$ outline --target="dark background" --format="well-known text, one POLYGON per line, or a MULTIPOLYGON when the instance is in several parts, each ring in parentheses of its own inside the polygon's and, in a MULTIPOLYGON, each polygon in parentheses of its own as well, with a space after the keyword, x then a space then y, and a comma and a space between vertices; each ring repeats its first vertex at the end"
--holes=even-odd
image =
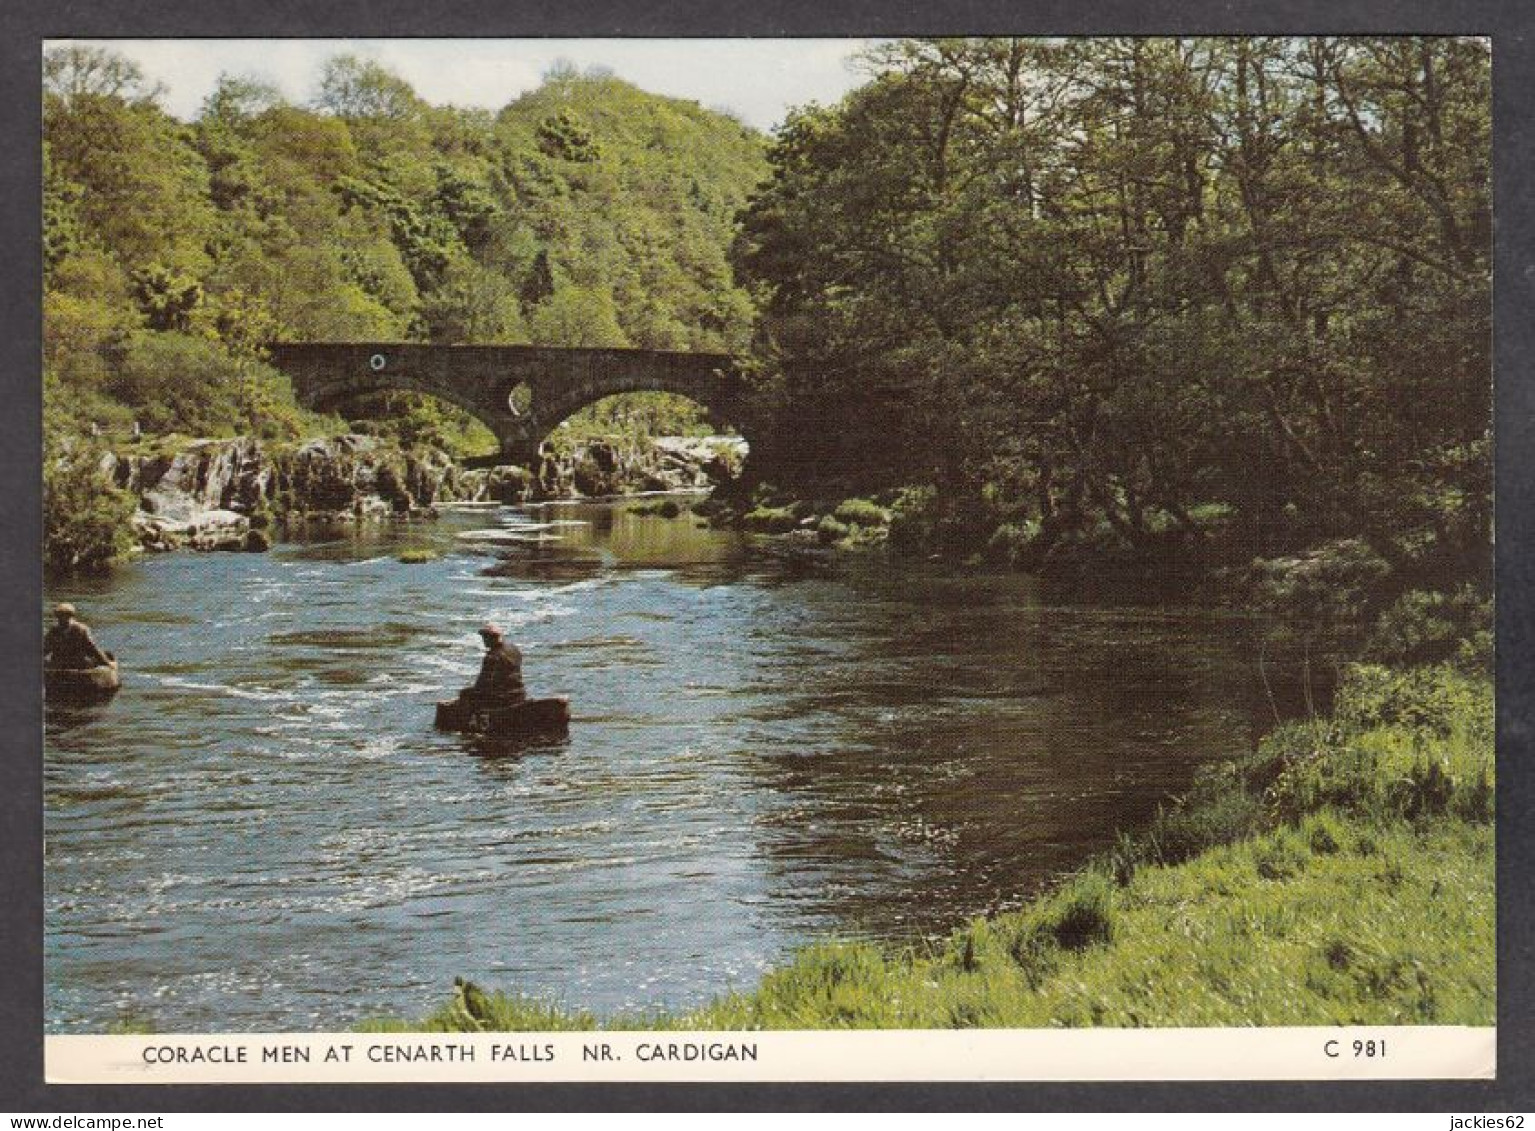
POLYGON ((512 7, 489 0, 331 0, 321 12, 307 0, 269 0, 259 5, 217 0, 13 0, 0 13, 0 99, 6 160, 0 168, 0 242, 8 268, 0 284, 0 375, 7 411, 0 415, 0 698, 0 968, 0 1110, 12 1112, 587 1110, 1388 1110, 1484 1113, 1535 1108, 1532 1080, 1532 809, 1535 799, 1532 771, 1532 529, 1535 525, 1535 382, 1530 373, 1535 332, 1534 164, 1535 6, 1491 0, 1042 0, 1027 4, 961 0, 844 3, 674 0, 627 11, 622 0, 560 0, 512 7), (743 1085, 47 1086, 43 1083, 41 716, 40 145, 42 40, 49 38, 167 37, 884 36, 941 34, 1476 34, 1493 36, 1497 381, 1499 1064, 1497 1082, 1364 1083, 743 1085))

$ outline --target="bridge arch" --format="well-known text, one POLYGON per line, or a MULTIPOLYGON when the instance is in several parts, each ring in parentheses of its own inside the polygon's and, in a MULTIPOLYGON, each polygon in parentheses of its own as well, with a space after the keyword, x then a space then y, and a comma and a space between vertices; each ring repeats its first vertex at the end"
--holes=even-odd
POLYGON ((741 379, 730 355, 630 349, 585 349, 521 346, 445 346, 377 342, 373 343, 274 343, 269 347, 272 363, 291 377, 299 403, 318 411, 331 411, 350 400, 394 390, 427 394, 457 405, 481 420, 497 436, 503 460, 526 465, 535 460, 540 442, 563 421, 587 405, 619 393, 651 391, 677 393, 703 406, 714 420, 740 426, 744 398, 741 379))
POLYGON ((339 412, 349 405, 390 392, 403 392, 419 394, 452 404, 492 426, 491 421, 486 419, 486 406, 474 398, 466 396, 454 389, 437 387, 410 374, 395 373, 387 376, 381 375, 371 381, 328 382, 319 384, 297 398, 304 406, 318 412, 339 412))

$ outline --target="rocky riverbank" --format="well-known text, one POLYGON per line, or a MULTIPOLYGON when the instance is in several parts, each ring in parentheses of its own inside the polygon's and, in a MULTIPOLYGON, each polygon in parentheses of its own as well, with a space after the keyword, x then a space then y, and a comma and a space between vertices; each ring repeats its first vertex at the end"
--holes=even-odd
POLYGON ((105 454, 100 470, 104 478, 138 500, 131 522, 134 538, 144 550, 264 550, 270 547, 274 529, 375 521, 428 514, 440 503, 494 501, 512 504, 547 499, 706 488, 735 474, 742 462, 739 441, 724 437, 661 437, 644 444, 603 438, 546 447, 536 469, 508 465, 469 469, 435 448, 406 449, 375 435, 343 434, 290 445, 265 445, 255 438, 195 439, 164 438, 142 448, 105 454))

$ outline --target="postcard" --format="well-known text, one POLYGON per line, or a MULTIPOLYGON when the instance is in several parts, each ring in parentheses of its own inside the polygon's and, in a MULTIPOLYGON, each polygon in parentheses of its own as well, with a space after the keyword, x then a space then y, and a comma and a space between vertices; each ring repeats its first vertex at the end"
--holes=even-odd
POLYGON ((1420 1079, 1489 1078, 1496 1068, 1491 361, 1491 40, 1467 36, 901 39, 54 39, 43 46, 44 1010, 50 1083, 565 1081, 1420 1079))

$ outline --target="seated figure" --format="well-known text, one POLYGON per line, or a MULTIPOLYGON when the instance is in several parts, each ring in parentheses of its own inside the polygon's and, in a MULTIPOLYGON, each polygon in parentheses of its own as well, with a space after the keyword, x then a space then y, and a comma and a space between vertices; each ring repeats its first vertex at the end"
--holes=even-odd
POLYGON ((500 629, 488 623, 478 631, 487 649, 475 684, 460 691, 460 701, 464 706, 483 707, 511 706, 524 701, 526 695, 522 674, 522 659, 520 651, 506 641, 500 629))
POLYGON ((76 617, 76 609, 71 603, 61 603, 55 607, 56 624, 44 635, 44 667, 59 669, 80 670, 109 664, 112 658, 97 645, 88 626, 76 617))
POLYGON ((449 731, 505 737, 565 734, 570 721, 569 700, 564 697, 527 699, 522 676, 520 651, 505 640, 501 631, 495 625, 486 625, 479 631, 486 649, 479 674, 474 684, 462 690, 455 700, 436 703, 435 727, 449 731))

